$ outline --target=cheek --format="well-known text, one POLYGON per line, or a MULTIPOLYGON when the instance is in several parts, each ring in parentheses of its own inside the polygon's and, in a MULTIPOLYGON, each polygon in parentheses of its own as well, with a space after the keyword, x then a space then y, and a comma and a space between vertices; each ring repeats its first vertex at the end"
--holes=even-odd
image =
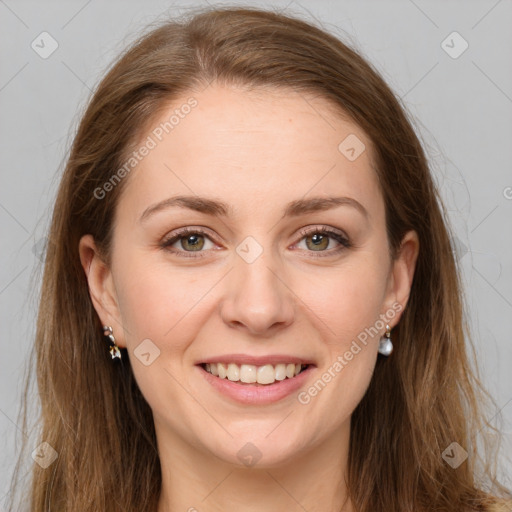
POLYGON ((211 271, 207 276, 190 269, 186 270, 173 268, 169 265, 151 262, 149 257, 143 256, 139 259, 125 260, 116 274, 119 310, 124 330, 124 339, 138 386, 154 411, 167 411, 169 403, 180 404, 182 389, 175 381, 174 377, 182 379, 183 371, 191 362, 184 357, 204 325, 204 319, 208 314, 208 292, 218 280, 211 271), (149 353, 149 365, 141 355, 145 353, 149 353))
POLYGON ((325 339, 341 348, 366 328, 374 325, 380 314, 387 284, 385 270, 372 254, 367 253, 349 263, 340 265, 336 271, 327 272, 323 270, 307 277, 307 281, 298 286, 298 294, 302 300, 315 314, 322 321, 318 326, 325 335, 325 339))
POLYGON ((179 351, 195 335, 194 326, 199 327, 197 318, 207 301, 208 293, 218 279, 212 271, 208 273, 192 268, 174 268, 169 264, 154 261, 149 257, 141 255, 137 258, 124 259, 118 267, 116 275, 116 287, 121 320, 125 334, 125 342, 128 348, 132 350, 144 339, 149 338, 162 350, 171 351, 179 351), (182 334, 186 328, 186 335, 182 334), (167 341, 172 340, 172 344, 167 341))
POLYGON ((161 332, 165 329, 170 329, 175 316, 180 313, 177 309, 183 302, 184 297, 180 295, 180 286, 170 286, 165 275, 154 271, 148 266, 142 266, 133 270, 129 267, 123 270, 118 276, 120 284, 117 288, 119 308, 126 334, 126 343, 131 346, 141 337, 150 337, 159 338, 161 332))
POLYGON ((315 327, 320 334, 325 348, 325 360, 317 381, 313 388, 306 390, 301 403, 309 403, 315 408, 322 410, 331 408, 333 404, 339 404, 334 415, 329 417, 333 428, 340 421, 350 415, 364 395, 372 376, 377 356, 377 341, 380 337, 383 323, 380 317, 387 284, 385 262, 380 261, 375 252, 360 252, 358 258, 345 265, 341 265, 337 271, 328 274, 320 272, 308 279, 307 285, 303 285, 299 294, 317 319, 315 327))
POLYGON ((323 342, 325 358, 316 379, 309 388, 304 389, 298 398, 310 418, 321 418, 321 423, 316 427, 321 431, 333 432, 351 415, 365 394, 372 377, 377 357, 377 340, 380 336, 382 320, 380 316, 386 285, 385 273, 381 264, 369 257, 363 265, 361 259, 357 264, 344 266, 335 274, 331 273, 329 277, 318 274, 309 284, 317 283, 314 287, 304 286, 300 292, 305 304, 314 312, 317 319, 315 327, 323 342))

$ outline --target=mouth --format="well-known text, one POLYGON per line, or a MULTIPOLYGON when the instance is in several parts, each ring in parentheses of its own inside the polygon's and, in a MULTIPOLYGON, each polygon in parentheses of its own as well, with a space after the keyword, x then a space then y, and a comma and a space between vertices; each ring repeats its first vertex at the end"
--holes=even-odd
MULTIPOLYGON (((315 364, 297 359, 293 362, 286 363, 280 358, 273 358, 276 365, 266 364, 259 366, 249 364, 221 363, 212 362, 196 364, 197 369, 211 389, 231 401, 247 406, 260 406, 267 405, 291 398, 302 388, 314 379, 316 368, 315 364)), ((291 357, 287 357, 285 361, 290 361, 291 357)), ((258 362, 253 359, 249 362, 258 362)))
POLYGON ((271 386, 281 382, 295 379, 296 377, 314 367, 314 364, 291 363, 267 364, 259 366, 246 364, 238 365, 234 363, 200 363, 199 365, 204 371, 221 380, 227 380, 242 386, 265 387, 271 386))
POLYGON ((214 392, 233 402, 247 406, 259 406, 268 405, 293 397, 303 387, 314 379, 316 367, 314 363, 291 356, 270 356, 258 358, 240 355, 232 356, 223 356, 224 362, 219 362, 212 358, 207 362, 202 362, 195 365, 204 380, 214 392), (233 363, 233 359, 237 360, 238 364, 233 363))

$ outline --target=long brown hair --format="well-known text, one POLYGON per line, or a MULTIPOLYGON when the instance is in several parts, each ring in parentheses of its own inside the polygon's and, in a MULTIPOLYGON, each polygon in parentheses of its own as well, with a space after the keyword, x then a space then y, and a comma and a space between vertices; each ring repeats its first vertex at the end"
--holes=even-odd
MULTIPOLYGON (((391 252, 394 256, 406 231, 415 230, 419 236, 420 250, 408 305, 394 334, 395 351, 391 357, 378 360, 370 386, 352 416, 348 477, 348 489, 357 512, 490 511, 496 495, 511 496, 496 480, 494 468, 477 448, 479 430, 493 428, 484 418, 483 399, 490 399, 469 359, 466 348, 471 346, 463 317, 463 299, 450 236, 424 151, 402 106, 377 72, 357 53, 325 31, 295 17, 252 8, 219 8, 202 10, 183 21, 166 22, 135 42, 118 60, 98 86, 79 125, 63 175, 54 208, 45 263, 36 336, 37 378, 40 400, 40 442, 48 442, 59 456, 47 470, 34 463, 29 499, 31 512, 156 511, 161 479, 151 410, 139 391, 126 354, 121 365, 111 363, 77 251, 81 236, 91 233, 108 260, 114 210, 127 176, 100 200, 94 193, 118 170, 159 110, 178 96, 214 82, 255 87, 276 87, 320 95, 364 129, 375 147, 375 167, 386 204, 386 223, 391 252), (468 459, 454 470, 441 455, 455 441, 469 453, 468 459)), ((491 462, 497 453, 488 453, 491 462)))

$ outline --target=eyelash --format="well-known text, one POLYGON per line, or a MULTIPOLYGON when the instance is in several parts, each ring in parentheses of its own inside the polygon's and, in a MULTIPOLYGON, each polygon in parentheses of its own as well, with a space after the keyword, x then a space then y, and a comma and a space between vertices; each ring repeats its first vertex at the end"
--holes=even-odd
MULTIPOLYGON (((160 245, 162 249, 164 249, 174 254, 178 254, 182 257, 200 258, 205 256, 205 251, 187 251, 172 249, 170 247, 181 238, 184 238, 188 235, 192 234, 205 236, 211 240, 211 238, 206 231, 198 228, 189 228, 187 227, 180 230, 168 238, 164 239, 160 245)), ((345 237, 336 231, 323 226, 304 229, 300 233, 301 237, 298 242, 309 235, 316 234, 327 235, 335 240, 342 245, 337 249, 325 251, 317 251, 325 254, 312 254, 313 257, 325 257, 339 254, 342 251, 352 247, 351 242, 345 237)), ((315 253, 316 251, 305 251, 315 253)))

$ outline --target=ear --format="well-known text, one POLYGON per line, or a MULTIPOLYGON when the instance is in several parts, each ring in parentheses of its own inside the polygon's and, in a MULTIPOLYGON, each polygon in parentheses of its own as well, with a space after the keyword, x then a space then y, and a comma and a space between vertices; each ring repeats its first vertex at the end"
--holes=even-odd
POLYGON ((388 282, 388 288, 384 305, 385 309, 384 313, 391 310, 396 311, 393 320, 389 322, 391 328, 397 324, 408 302, 413 279, 419 250, 419 240, 416 231, 409 231, 404 235, 396 257, 391 263, 391 267, 388 282), (398 311, 397 305, 401 306, 398 311))
POLYGON ((125 348, 120 314, 112 273, 102 258, 97 248, 93 237, 89 233, 80 239, 79 246, 79 251, 81 264, 85 272, 88 283, 91 300, 101 322, 104 325, 112 326, 116 340, 116 344, 121 348, 125 348))

